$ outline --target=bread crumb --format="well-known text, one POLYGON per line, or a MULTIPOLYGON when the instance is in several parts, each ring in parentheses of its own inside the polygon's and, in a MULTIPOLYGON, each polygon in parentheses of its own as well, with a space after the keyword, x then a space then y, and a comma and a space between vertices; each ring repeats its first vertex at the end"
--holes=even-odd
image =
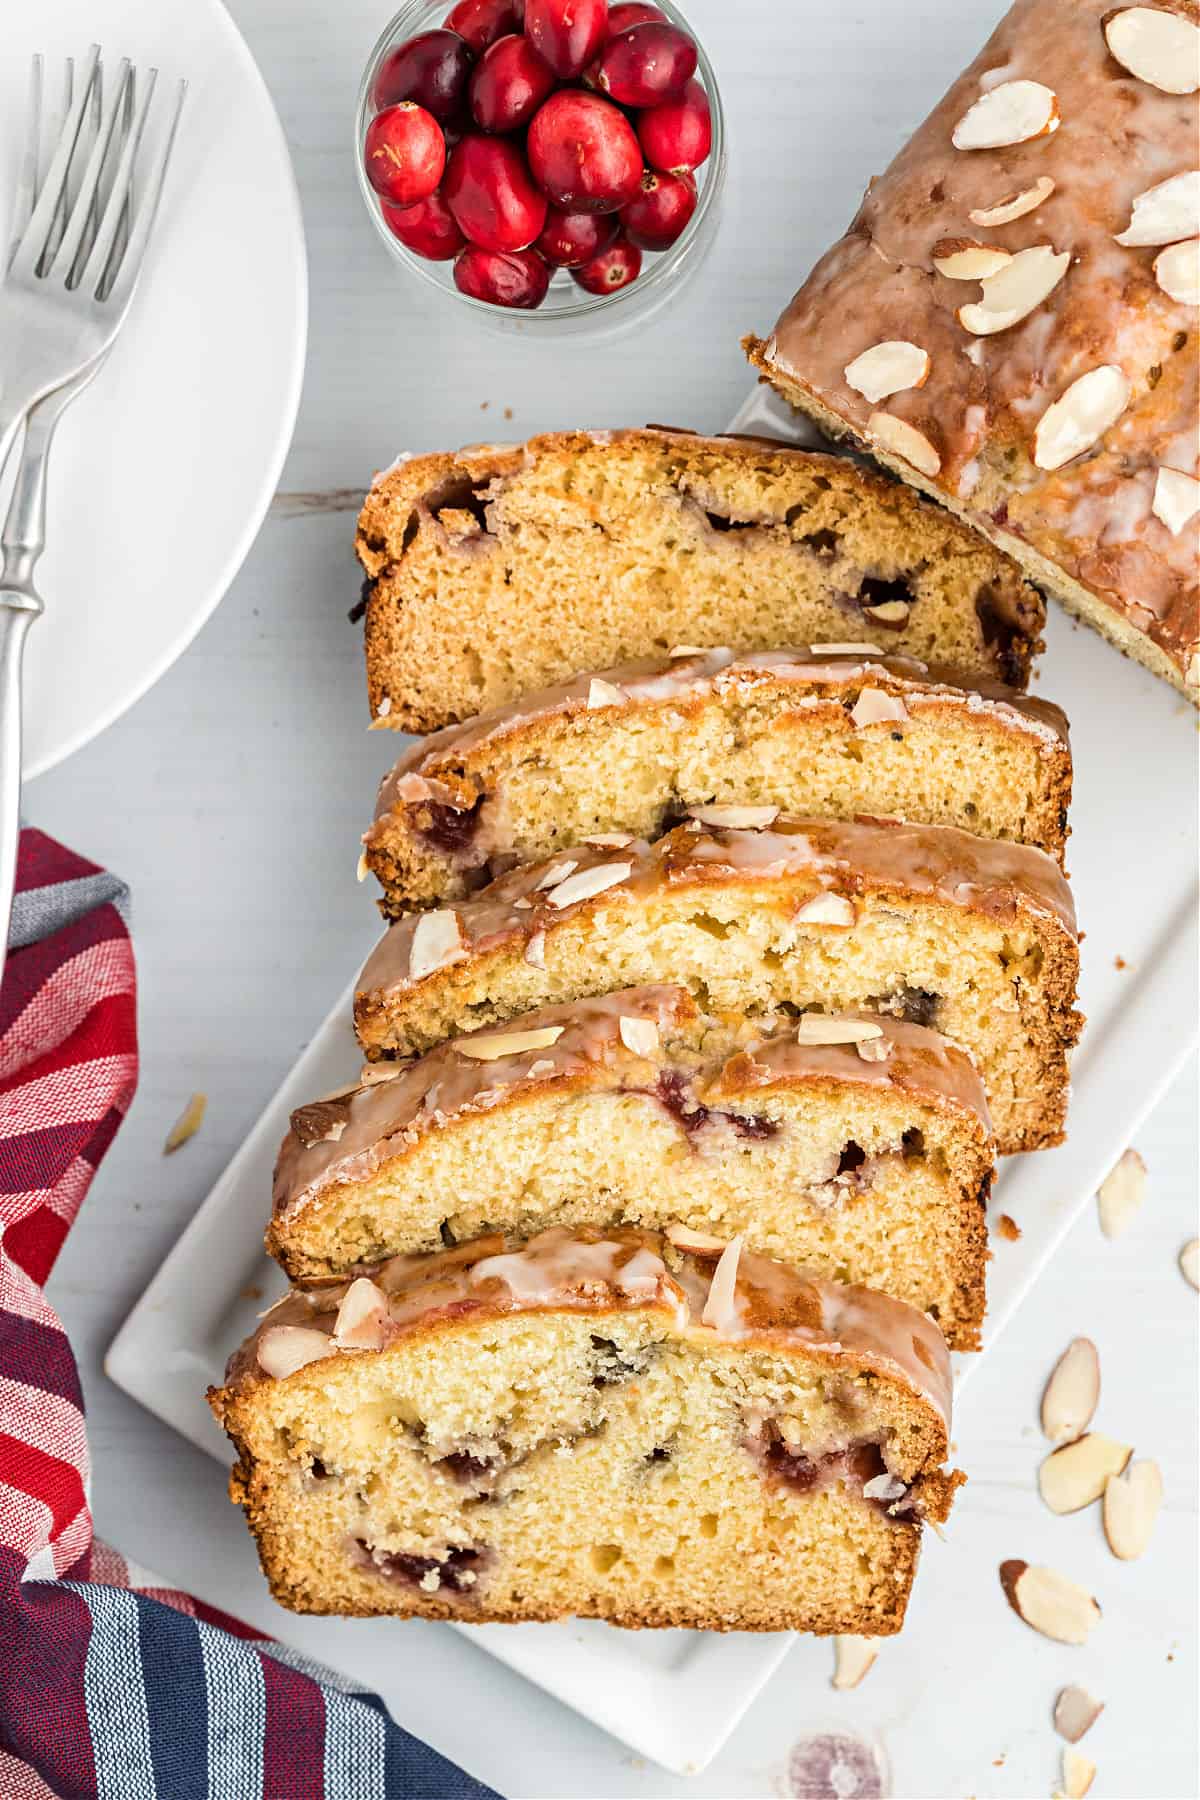
POLYGON ((997 1220, 997 1229, 999 1234, 1009 1242, 1019 1241, 1022 1235, 1021 1229, 1009 1214, 1003 1212, 997 1220))

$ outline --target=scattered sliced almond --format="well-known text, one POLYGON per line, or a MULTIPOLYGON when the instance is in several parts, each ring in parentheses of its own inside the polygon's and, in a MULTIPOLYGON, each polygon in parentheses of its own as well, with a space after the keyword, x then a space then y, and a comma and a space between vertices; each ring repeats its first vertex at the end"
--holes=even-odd
POLYGON ((544 930, 538 930, 530 937, 524 949, 524 961, 531 966, 540 969, 545 969, 545 947, 546 935, 544 930))
POLYGON ((992 149, 1021 143, 1056 131, 1061 121, 1056 94, 1043 84, 1028 80, 1012 80, 998 85, 982 95, 959 120, 952 133, 952 143, 959 150, 992 149))
POLYGON ((1200 305, 1200 239, 1192 239, 1173 244, 1159 252, 1153 264, 1155 278, 1160 289, 1171 299, 1181 304, 1192 306, 1200 305))
POLYGON ((903 1498, 908 1492, 907 1484, 891 1474, 884 1472, 865 1482, 862 1489, 863 1497, 872 1500, 890 1502, 903 1498))
POLYGON ((864 613, 873 620, 888 626, 901 626, 907 622, 911 609, 910 604, 900 600, 883 601, 877 605, 863 607, 864 613))
POLYGON ((364 1276, 352 1281, 340 1304, 335 1324, 334 1340, 338 1347, 345 1349, 380 1350, 383 1346, 390 1315, 387 1296, 373 1281, 364 1276))
POLYGON ((923 433, 902 419, 884 412, 873 412, 867 423, 867 432, 882 445, 929 477, 935 476, 941 469, 941 456, 923 433))
POLYGON ((1010 1604, 1024 1622, 1042 1635, 1066 1644, 1082 1645, 1102 1616, 1096 1600, 1082 1587, 1053 1569, 1014 1559, 1000 1564, 1000 1580, 1010 1604))
POLYGON ((1200 509, 1200 479, 1168 467, 1160 467, 1157 473, 1152 505, 1153 514, 1176 536, 1200 509))
POLYGON ((863 688, 849 716, 858 730, 873 724, 903 722, 909 720, 909 713, 903 699, 875 688, 863 688))
POLYGON ((594 677, 590 680, 586 703, 588 709, 595 709, 624 703, 625 696, 620 688, 598 677, 594 677))
POLYGON ((375 714, 376 719, 383 719, 389 716, 392 709, 392 699, 390 695, 384 695, 381 699, 375 714))
POLYGON ((410 1065, 410 1059, 399 1059, 395 1061, 383 1061, 365 1064, 361 1069, 356 1086, 361 1087, 368 1087, 392 1080, 403 1074, 410 1065))
POLYGON ((492 1061, 550 1047, 562 1036, 564 1026, 548 1026, 521 1031, 488 1033, 474 1037, 455 1039, 455 1047, 460 1054, 473 1060, 492 1061))
POLYGON ((1139 247, 1169 244, 1200 235, 1200 170, 1179 172, 1144 191, 1133 199, 1130 223, 1114 240, 1125 247, 1139 247))
POLYGON ((572 859, 552 864, 535 885, 533 892, 541 892, 556 886, 574 872, 579 866, 577 860, 572 859))
POLYGON ((369 867, 366 850, 362 849, 359 855, 356 867, 356 879, 360 884, 368 877, 369 867))
POLYGON ((772 825, 779 815, 779 806, 761 805, 706 805, 689 808, 690 817, 708 827, 731 829, 763 829, 772 825))
POLYGON ((1136 1560, 1144 1554, 1149 1545, 1163 1496, 1163 1480, 1158 1464, 1150 1459, 1131 1464, 1124 1473, 1110 1476, 1103 1493, 1103 1525, 1110 1549, 1120 1560, 1136 1560))
POLYGON ((464 956, 466 952, 458 914, 452 910, 442 909, 422 914, 416 924, 409 951, 409 980, 415 982, 464 956))
POLYGON ((1136 78, 1170 94, 1190 94, 1200 86, 1200 29, 1185 16, 1154 7, 1134 6, 1109 15, 1104 24, 1106 42, 1113 57, 1136 78))
POLYGON ((968 215, 970 222, 984 228, 997 227, 1014 221, 1039 207, 1054 192, 1055 182, 1049 176, 1040 176, 1032 187, 1007 196, 991 207, 972 210, 968 215))
POLYGON ((285 1378, 311 1363, 334 1354, 336 1347, 331 1337, 316 1329, 293 1326, 276 1326, 265 1331, 259 1339, 256 1352, 258 1364, 267 1375, 277 1379, 285 1378))
POLYGON ((707 654, 706 650, 702 647, 693 645, 684 645, 680 644, 670 649, 668 653, 670 660, 707 654))
POLYGON ((889 1040, 881 1036, 877 1039, 859 1041, 855 1047, 860 1059, 867 1062, 882 1062, 887 1060, 892 1053, 893 1046, 889 1040))
POLYGON ((834 1637, 835 1668, 831 1684, 835 1690, 843 1691, 856 1688, 869 1671, 877 1657, 877 1640, 858 1636, 842 1634, 834 1637))
POLYGON ((1104 1495, 1108 1479, 1124 1472, 1132 1455, 1132 1447, 1117 1442, 1101 1433, 1089 1433, 1054 1451, 1041 1464, 1038 1477, 1039 1493, 1052 1512, 1063 1515, 1078 1511, 1100 1499, 1104 1495))
POLYGON ((653 1058, 659 1050, 659 1031, 655 1020, 626 1015, 621 1015, 619 1022, 619 1033, 621 1041, 633 1054, 647 1058, 653 1058))
POLYGON ((557 885, 547 895, 548 903, 557 909, 591 898, 623 882, 632 872, 632 865, 629 861, 598 865, 572 875, 557 885))
POLYGON ((1130 1148, 1125 1150, 1116 1164, 1102 1183, 1098 1192, 1099 1221, 1104 1235, 1110 1239, 1118 1238, 1127 1228, 1142 1206, 1145 1197, 1146 1171, 1143 1159, 1135 1149, 1130 1148))
POLYGON ((730 1240, 693 1230, 680 1223, 672 1223, 666 1227, 665 1235, 677 1248, 687 1251, 706 1253, 722 1253, 730 1240))
POLYGON ((735 1332, 740 1322, 736 1305, 737 1272, 743 1241, 742 1235, 738 1234, 726 1245, 714 1270, 701 1317, 702 1323, 719 1332, 735 1332))
POLYGON ((844 928, 853 926, 857 915, 853 903, 846 897, 832 893, 820 893, 806 903, 794 915, 798 923, 827 925, 844 928))
POLYGON ((1072 1744, 1078 1743, 1091 1727, 1104 1709, 1103 1703, 1097 1701, 1082 1687, 1071 1685, 1060 1691, 1055 1702, 1053 1718, 1054 1727, 1058 1734, 1072 1744))
POLYGON ((817 654, 830 655, 864 654, 877 657, 883 653, 878 645, 862 641, 829 641, 809 644, 810 651, 817 654))
POLYGON ((859 392, 873 405, 895 393, 924 385, 929 373, 930 361, 927 351, 914 344, 903 340, 887 340, 870 347, 845 366, 843 373, 847 385, 859 392))
POLYGON ((1068 1747, 1063 1753, 1063 1790, 1064 1800, 1083 1800, 1090 1789, 1096 1773, 1096 1765, 1080 1753, 1068 1747))
POLYGON ((163 1147, 164 1154, 171 1154, 194 1136, 204 1119, 207 1103, 206 1095, 200 1091, 191 1095, 185 1107, 169 1131, 163 1147))
POLYGON ((801 1015, 797 1022, 796 1035, 798 1043, 822 1045, 849 1043, 857 1044, 883 1037, 882 1026, 870 1020, 837 1017, 809 1012, 801 1015))
POLYGON ((1043 413, 1034 432, 1033 460, 1040 469, 1055 470, 1092 447, 1123 413, 1130 397, 1130 385, 1124 373, 1117 365, 1101 365, 1079 377, 1043 413))
POLYGON ((1056 1444, 1068 1443, 1082 1435, 1094 1415, 1100 1394, 1100 1366, 1095 1344, 1088 1338, 1078 1337, 1073 1339, 1055 1366, 1044 1390, 1041 1405, 1041 1426, 1046 1437, 1056 1444))
POLYGON ((601 848, 624 848, 634 841, 630 833, 613 832, 592 834, 584 838, 583 842, 592 847, 601 848))
POLYGON ((982 279, 982 301, 959 307, 957 316, 963 327, 976 335, 989 335, 1007 329, 1025 318, 1043 302, 1063 278, 1071 260, 1069 251, 1057 252, 1049 245, 1035 245, 1017 252, 996 274, 982 279))
POLYGON ((1184 1245, 1180 1252, 1178 1260, 1180 1269, 1186 1280, 1196 1289, 1200 1289, 1200 1239, 1193 1238, 1184 1245))
POLYGON ((940 239, 933 247, 930 258, 938 273, 952 280, 982 281, 994 276, 1012 260, 1011 252, 964 237, 940 239))

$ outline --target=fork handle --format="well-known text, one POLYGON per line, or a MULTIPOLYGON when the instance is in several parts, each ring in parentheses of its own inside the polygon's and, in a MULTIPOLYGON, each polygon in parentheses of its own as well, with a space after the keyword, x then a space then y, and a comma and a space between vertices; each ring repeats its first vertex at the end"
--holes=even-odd
POLYGON ((11 590, 0 590, 0 974, 6 958, 15 880, 20 819, 22 735, 22 666, 26 634, 40 608, 27 597, 11 590))

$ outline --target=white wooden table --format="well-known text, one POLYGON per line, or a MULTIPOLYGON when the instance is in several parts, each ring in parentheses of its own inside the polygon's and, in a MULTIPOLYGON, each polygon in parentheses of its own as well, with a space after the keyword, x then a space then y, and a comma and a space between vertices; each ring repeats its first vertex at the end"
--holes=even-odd
MULTIPOLYGON (((833 69, 821 49, 821 8, 800 0, 692 0, 692 14, 720 73, 732 144, 724 217, 712 259, 677 308, 631 339, 547 347, 488 335, 395 273, 360 210, 351 163, 351 108, 361 62, 385 14, 377 0, 236 0, 233 9, 274 92, 296 160, 311 256, 312 325, 307 387, 281 496, 234 588, 191 650, 150 695, 96 744, 28 790, 28 817, 131 881, 140 976, 142 1075, 138 1098, 68 1242, 51 1286, 80 1358, 88 1403, 97 1529, 139 1561, 236 1612, 259 1581, 251 1545, 227 1502, 219 1470, 106 1383, 99 1364, 114 1331, 375 933, 373 913, 354 879, 358 835, 391 744, 366 732, 359 635, 345 620, 358 588, 350 547, 355 496, 393 453, 561 427, 663 420, 717 429, 733 413, 748 384, 738 336, 770 324, 798 275, 847 217, 862 186, 975 50, 1000 9, 995 0, 860 0, 862 62, 833 69), (844 126, 822 166, 788 167, 789 121, 832 84, 845 93, 844 126), (188 1094, 208 1093, 206 1125, 179 1155, 164 1161, 161 1142, 188 1094)), ((807 1731, 848 1730, 884 1747, 896 1796, 1040 1796, 1058 1782, 1058 1746, 1048 1719, 1057 1687, 1078 1678, 1108 1704, 1085 1746, 1099 1765, 1095 1797, 1196 1795, 1196 1299, 1174 1267, 1179 1245, 1196 1230, 1196 1068, 1190 1067, 1141 1136, 1151 1182, 1144 1212, 1119 1244, 1105 1242, 1090 1212, 974 1381, 957 1433, 957 1459, 970 1473, 946 1546, 931 1541, 904 1640, 886 1647, 860 1690, 833 1694, 829 1646, 800 1641, 717 1762, 691 1783, 647 1765, 445 1629, 418 1625, 396 1630, 410 1697, 399 1719, 509 1796, 789 1795, 788 1751, 807 1731), (1119 1565, 1106 1550, 1096 1511, 1055 1521, 1036 1497, 1038 1393, 1059 1349, 1077 1332, 1098 1341, 1105 1385, 1099 1425, 1161 1461, 1168 1496, 1154 1545, 1142 1564, 1119 1565), (1125 1593, 1139 1629, 1070 1651, 1035 1637, 1004 1605, 996 1565, 1012 1555, 1059 1564, 1098 1595, 1125 1593)))

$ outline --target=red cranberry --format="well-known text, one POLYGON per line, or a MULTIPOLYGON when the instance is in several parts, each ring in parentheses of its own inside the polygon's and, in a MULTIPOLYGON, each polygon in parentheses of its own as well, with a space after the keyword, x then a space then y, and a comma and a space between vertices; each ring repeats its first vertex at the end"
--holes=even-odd
POLYGON ((653 168, 671 173, 693 170, 705 161, 711 150, 711 120, 707 97, 699 82, 693 79, 688 82, 682 98, 664 102, 641 113, 638 122, 638 136, 647 161, 653 168))
POLYGON ((560 77, 567 79, 579 76, 601 47, 608 33, 607 0, 525 0, 524 30, 534 46, 560 77))
POLYGON ((405 100, 416 101, 443 125, 460 121, 464 110, 465 89, 472 61, 471 53, 464 39, 456 33, 448 30, 432 30, 416 36, 389 53, 377 76, 374 91, 374 105, 381 109, 405 100))
POLYGON ((563 89, 551 95, 535 115, 528 129, 527 152, 534 179, 557 205, 569 211, 613 211, 628 203, 636 194, 643 169, 642 154, 630 123, 615 105, 601 96, 574 89, 563 89))
POLYGON ((573 213, 552 206, 548 211, 546 221, 535 247, 547 262, 556 267, 574 267, 589 261, 615 237, 618 227, 617 215, 582 212, 573 213))
POLYGON ((377 114, 368 127, 364 148, 364 164, 370 183, 381 197, 397 205, 406 206, 424 198, 438 186, 446 161, 445 140, 437 122, 426 109, 410 100, 389 107, 377 114))
POLYGON ((382 213, 389 228, 408 249, 428 260, 445 261, 455 256, 464 246, 466 240, 439 191, 408 207, 399 207, 383 202, 382 213))
POLYGON ((676 241, 692 217, 697 201, 697 190, 694 177, 688 172, 677 175, 647 169, 642 176, 640 192, 620 213, 620 225, 631 240, 642 248, 653 251, 663 251, 676 241))
POLYGON ((571 272, 573 279, 589 293, 602 295, 619 290, 636 280, 641 270, 642 256, 640 249, 626 238, 619 236, 596 256, 571 272))
POLYGON ((621 105, 637 108, 652 107, 664 101, 680 98, 695 70, 697 61, 696 45, 684 33, 670 24, 649 22, 611 39, 602 54, 594 85, 621 105))
POLYGON ((624 0, 619 4, 609 6, 609 34, 613 37, 637 25, 650 22, 665 22, 665 16, 657 6, 641 3, 641 0, 624 0))
POLYGON ((445 27, 461 35, 477 56, 499 37, 520 30, 520 21, 513 0, 459 0, 444 21, 445 27))
POLYGON ((447 165, 443 192, 451 213, 470 242, 489 251, 521 251, 533 243, 544 225, 547 206, 545 197, 534 184, 519 146, 507 140, 470 133, 452 149, 447 165))
POLYGON ((554 72, 523 35, 513 34, 497 40, 487 49, 472 75, 469 90, 471 108, 475 121, 484 131, 502 133, 516 130, 525 125, 556 84, 554 72))
POLYGON ((549 287, 550 269, 533 250, 497 253, 469 245, 458 257, 454 266, 454 281, 459 290, 468 296, 500 306, 523 309, 533 309, 541 305, 549 287))

